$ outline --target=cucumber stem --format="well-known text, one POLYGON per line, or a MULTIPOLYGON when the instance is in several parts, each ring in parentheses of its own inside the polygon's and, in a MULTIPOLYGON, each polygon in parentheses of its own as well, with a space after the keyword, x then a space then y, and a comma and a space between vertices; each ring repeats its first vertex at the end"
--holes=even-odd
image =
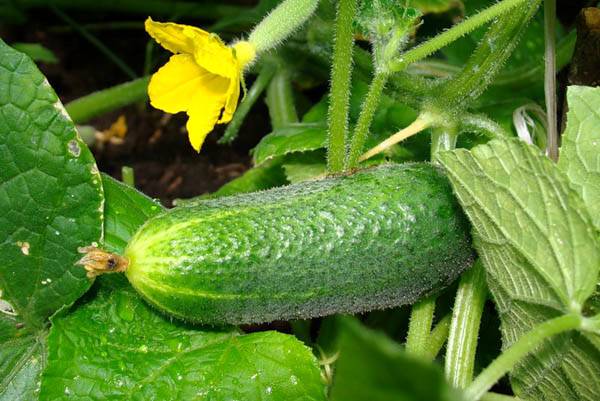
POLYGON ((487 290, 484 267, 479 261, 461 277, 455 301, 445 360, 445 374, 448 382, 457 388, 465 388, 472 382, 475 364, 475 359, 478 342, 481 319, 487 296, 487 290))
POLYGON ((354 41, 352 25, 357 6, 357 0, 341 0, 338 4, 331 76, 330 98, 328 116, 327 163, 329 172, 336 173, 343 171, 346 154, 346 146, 348 126, 349 104, 352 68, 353 45, 354 41))
POLYGON ((83 266, 87 272, 87 278, 94 278, 100 275, 108 273, 118 273, 125 272, 129 265, 129 260, 122 256, 104 251, 96 246, 92 245, 86 247, 78 248, 78 252, 85 254, 76 264, 83 266))
POLYGON ((449 331, 451 323, 451 316, 452 315, 448 314, 443 317, 431 331, 430 335, 429 335, 427 351, 429 360, 434 360, 437 356, 448 338, 449 331))
POLYGON ((436 303, 436 297, 429 297, 415 304, 412 309, 406 343, 406 351, 409 353, 418 357, 425 357, 429 354, 428 349, 429 338, 433 321, 436 303))
POLYGON ((367 95, 362 104, 362 108, 351 141, 349 153, 346 162, 345 170, 349 170, 355 168, 358 163, 359 158, 362 152, 369 133, 370 126, 380 101, 381 96, 388 77, 387 72, 377 72, 374 77, 370 85, 367 95))
POLYGON ((508 348, 486 368, 480 373, 464 392, 464 399, 468 401, 477 401, 503 376, 511 370, 519 362, 526 356, 533 351, 547 339, 559 334, 569 331, 581 328, 582 322, 581 316, 573 314, 568 314, 547 321, 536 326, 528 332, 523 334, 517 341, 508 348))

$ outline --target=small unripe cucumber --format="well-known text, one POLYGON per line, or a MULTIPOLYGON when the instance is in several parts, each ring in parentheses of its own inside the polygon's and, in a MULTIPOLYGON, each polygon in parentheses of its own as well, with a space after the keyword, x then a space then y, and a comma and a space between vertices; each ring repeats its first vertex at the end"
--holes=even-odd
POLYGON ((445 286, 471 264, 473 256, 468 225, 444 175, 430 164, 393 165, 389 164, 357 172, 353 175, 330 178, 283 187, 261 192, 203 201, 190 206, 176 208, 150 219, 131 239, 124 254, 130 262, 125 274, 133 286, 152 304, 169 314, 191 321, 217 325, 267 322, 280 319, 307 318, 342 312, 360 312, 410 303, 445 286))

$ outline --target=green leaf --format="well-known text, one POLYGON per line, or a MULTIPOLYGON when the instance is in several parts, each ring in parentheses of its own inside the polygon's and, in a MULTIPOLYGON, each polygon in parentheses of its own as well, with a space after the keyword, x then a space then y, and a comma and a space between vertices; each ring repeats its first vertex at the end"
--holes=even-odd
POLYGON ((145 221, 163 211, 165 209, 158 202, 151 199, 142 193, 103 173, 102 178, 105 199, 104 210, 104 239, 103 244, 107 251, 118 253, 122 253, 130 238, 145 221))
POLYGON ((327 173, 327 169, 324 152, 320 151, 315 151, 313 152, 307 152, 299 154, 294 154, 287 156, 282 165, 288 180, 292 184, 324 177, 327 173))
POLYGON ((161 316, 140 300, 125 280, 121 279, 112 291, 103 286, 94 300, 79 307, 67 316, 54 318, 48 341, 48 364, 42 376, 40 400, 70 399, 75 400, 103 399, 118 400, 187 400, 196 399, 219 400, 324 400, 324 390, 316 360, 309 349, 293 337, 275 332, 262 332, 244 335, 233 329, 203 329, 172 322, 169 318, 161 316))
POLYGON ((4 316, 0 314, 0 401, 29 400, 37 398, 39 376, 44 366, 46 352, 45 347, 45 342, 46 331, 42 330, 35 334, 29 334, 21 335, 19 328, 20 326, 18 319, 10 316, 4 316))
POLYGON ((254 192, 284 185, 288 182, 280 164, 277 159, 252 168, 239 177, 222 186, 219 190, 212 194, 211 197, 215 197, 228 196, 236 194, 254 192))
POLYGON ((567 127, 562 140, 561 156, 558 165, 567 175, 572 185, 581 196, 593 219, 596 229, 600 231, 600 101, 600 88, 572 86, 568 88, 567 97, 569 111, 567 117, 567 127))
POLYGON ((415 358, 405 353, 404 349, 383 334, 368 329, 353 317, 340 318, 339 358, 336 364, 335 374, 330 399, 334 401, 440 401, 461 400, 460 396, 445 382, 441 369, 434 365, 415 358))
POLYGON ((278 129, 262 138, 258 145, 254 148, 253 153, 254 163, 259 165, 276 157, 295 152, 301 152, 319 149, 324 147, 326 142, 326 126, 320 123, 299 123, 295 124, 291 124, 283 128, 278 129))
MULTIPOLYGON (((535 148, 517 140, 494 140, 488 144, 479 146, 470 151, 460 150, 440 153, 439 159, 447 170, 455 191, 473 225, 475 246, 486 268, 488 283, 500 315, 504 347, 510 346, 523 334, 538 324, 566 313, 580 310, 595 290, 600 266, 600 245, 589 215, 577 193, 570 187, 567 179, 555 165, 535 148)), ((600 338, 595 334, 572 332, 551 339, 512 372, 513 389, 520 398, 536 400, 593 400, 600 391, 600 382, 589 379, 600 375, 600 338)))
POLYGON ((56 95, 44 77, 29 58, 0 41, 0 211, 0 353, 0 400, 32 399, 37 386, 37 378, 45 360, 45 341, 47 318, 63 307, 71 304, 89 288, 90 283, 82 269, 74 265, 79 256, 77 249, 102 239, 102 206, 103 198, 100 178, 93 156, 78 136, 74 126, 56 95))
POLYGON ((58 59, 53 52, 45 47, 38 43, 13 43, 11 46, 15 49, 25 54, 35 61, 46 62, 44 63, 54 64, 58 62, 58 59))

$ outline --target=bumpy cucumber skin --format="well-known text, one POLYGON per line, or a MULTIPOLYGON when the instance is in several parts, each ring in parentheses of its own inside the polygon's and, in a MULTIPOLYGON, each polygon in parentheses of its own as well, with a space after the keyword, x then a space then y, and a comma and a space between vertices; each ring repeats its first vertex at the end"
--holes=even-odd
POLYGON ((255 193, 204 201, 189 206, 172 209, 149 220, 130 241, 125 253, 130 262, 126 275, 134 287, 152 304, 169 314, 191 321, 214 325, 253 323, 321 316, 336 313, 359 312, 411 303, 426 295, 441 289, 472 264, 473 257, 468 224, 445 176, 431 164, 417 163, 401 165, 384 165, 345 176, 298 184, 255 193))

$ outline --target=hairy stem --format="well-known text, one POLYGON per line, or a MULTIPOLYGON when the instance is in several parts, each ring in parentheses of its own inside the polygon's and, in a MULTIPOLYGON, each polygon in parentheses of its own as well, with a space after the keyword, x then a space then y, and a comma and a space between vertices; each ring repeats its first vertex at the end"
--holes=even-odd
POLYGON ((451 321, 451 316, 452 315, 448 314, 441 319, 433 329, 430 334, 428 343, 427 352, 427 358, 430 360, 434 360, 437 356, 442 348, 448 337, 451 321))
POLYGON ((466 388, 471 382, 473 378, 477 345, 481 319, 487 295, 487 289, 485 279, 485 272, 482 264, 478 261, 472 268, 463 275, 460 281, 455 301, 445 360, 445 373, 447 381, 456 388, 466 388))
POLYGON ((268 13, 264 18, 253 30, 248 37, 248 41, 254 45, 257 53, 261 53, 273 48, 287 38, 305 22, 313 13, 317 7, 319 0, 284 0, 268 13))
POLYGON ((346 154, 346 140, 348 125, 349 102, 352 65, 353 35, 352 24, 356 10, 357 0, 340 0, 338 4, 335 39, 332 64, 331 83, 328 117, 328 142, 327 146, 328 158, 328 171, 334 173, 343 171, 346 154))
POLYGON ((442 126, 433 129, 431 140, 431 160, 435 163, 435 157, 439 151, 447 150, 451 150, 455 148, 458 136, 456 126, 442 126))
POLYGON ((434 316, 436 299, 434 296, 423 300, 413 305, 410 320, 408 333, 406 343, 406 351, 409 353, 418 357, 426 357, 428 354, 428 345, 430 333, 434 316))
POLYGON ((581 327, 582 321, 581 316, 573 314, 567 314, 542 323, 520 337, 520 339, 508 348, 485 369, 481 372, 466 390, 464 394, 465 400, 470 401, 477 401, 502 377, 512 369, 517 363, 543 343, 543 341, 558 334, 573 330, 581 327))
POLYGON ((496 18, 528 0, 505 0, 488 8, 460 23, 420 45, 403 54, 399 59, 392 63, 391 67, 391 71, 396 72, 402 71, 409 65, 413 63, 429 56, 438 50, 446 46, 452 42, 469 33, 484 24, 496 18))
POLYGON ((380 100, 387 78, 387 74, 377 72, 371 83, 367 94, 362 104, 361 111, 352 138, 349 152, 345 168, 346 170, 354 168, 357 164, 364 147, 374 115, 380 100))
POLYGON ((556 0, 544 0, 544 16, 545 38, 545 93, 548 129, 547 134, 547 148, 549 157, 554 161, 558 161, 558 124, 557 107, 556 84, 556 39, 555 31, 556 9, 556 0))

